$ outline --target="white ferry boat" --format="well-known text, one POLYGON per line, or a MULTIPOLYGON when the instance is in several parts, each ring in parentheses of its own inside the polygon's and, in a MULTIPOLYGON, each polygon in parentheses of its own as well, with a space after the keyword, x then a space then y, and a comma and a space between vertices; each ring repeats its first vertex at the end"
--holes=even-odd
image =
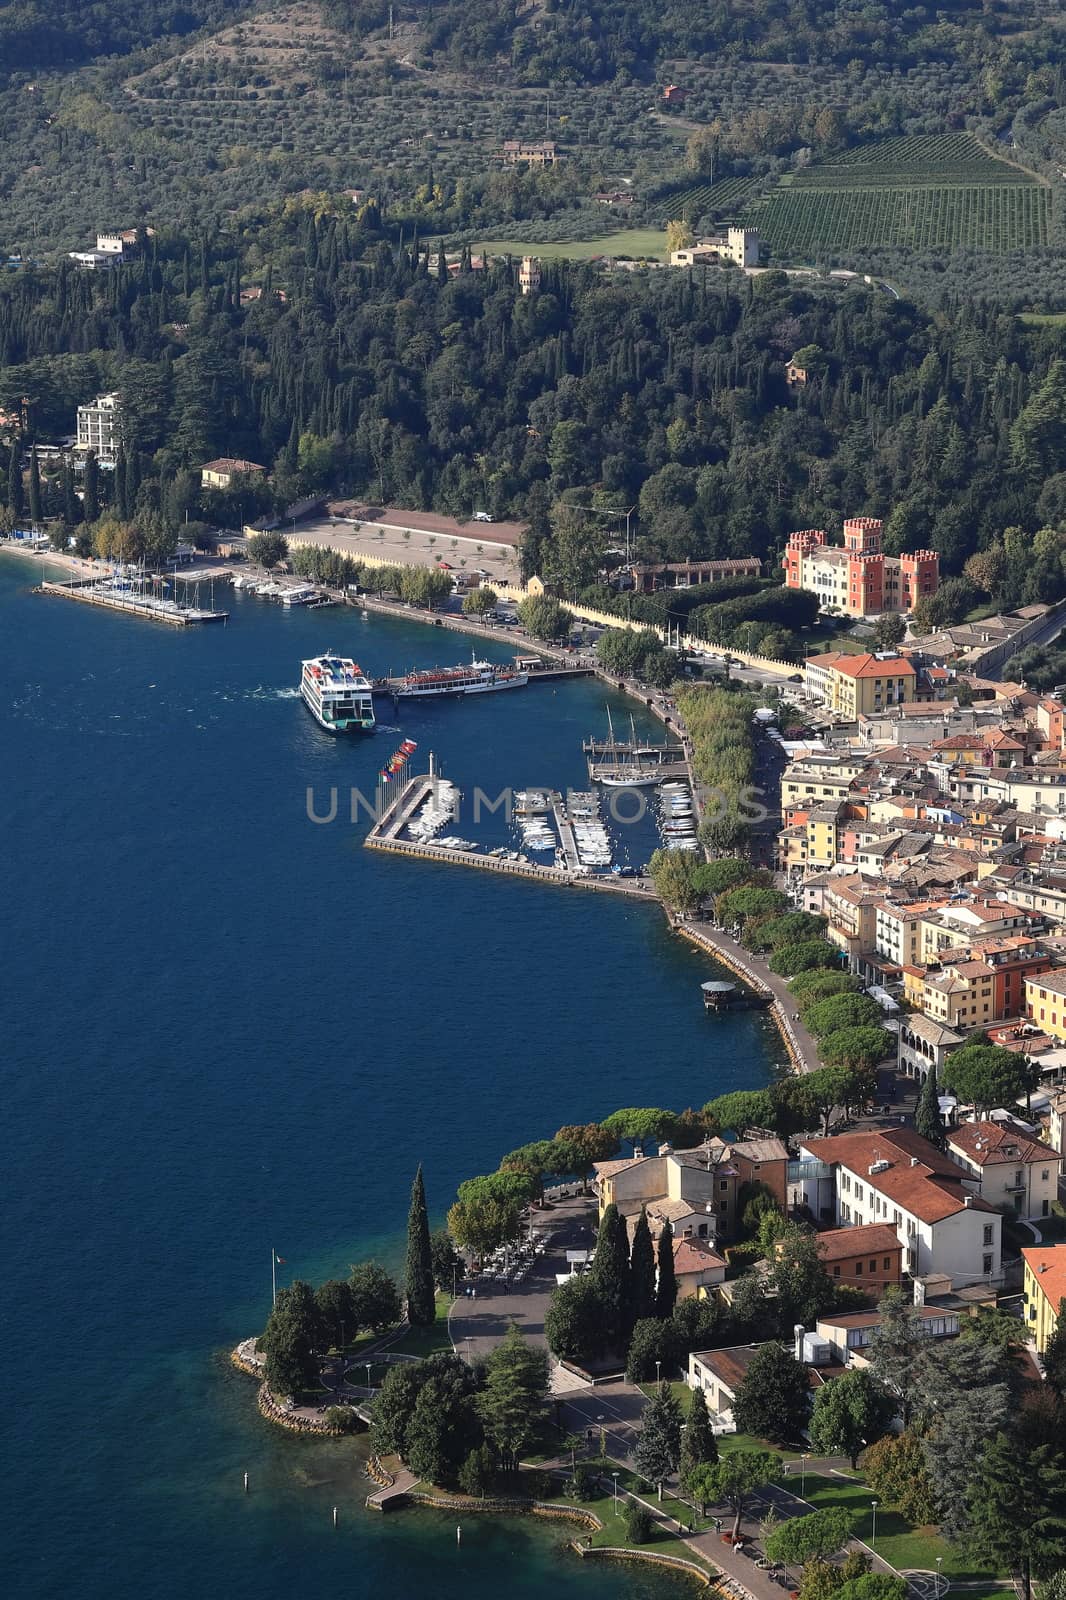
POLYGON ((301 696, 321 727, 332 733, 372 731, 375 725, 371 684, 357 663, 349 658, 326 654, 303 662, 300 689, 301 696))
POLYGON ((400 698, 424 698, 473 694, 521 687, 528 683, 528 672, 485 661, 471 660, 470 665, 414 671, 404 675, 393 691, 400 698))

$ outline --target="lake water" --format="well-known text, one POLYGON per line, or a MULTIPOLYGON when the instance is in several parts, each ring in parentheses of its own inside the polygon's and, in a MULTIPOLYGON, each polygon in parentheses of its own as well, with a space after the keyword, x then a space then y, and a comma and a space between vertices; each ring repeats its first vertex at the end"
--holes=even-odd
MULTIPOLYGON (((358 1445, 291 1438, 257 1417, 253 1384, 229 1369, 227 1349, 261 1327, 269 1308, 271 1246, 287 1259, 285 1271, 317 1281, 373 1254, 395 1263, 414 1167, 423 1161, 432 1212, 442 1217, 462 1177, 491 1168, 513 1146, 628 1104, 698 1105, 719 1092, 766 1081, 781 1050, 757 1013, 708 1021, 699 1002, 707 961, 670 934, 657 910, 608 897, 362 851, 364 826, 314 826, 304 814, 307 785, 373 788, 376 771, 403 735, 416 739, 463 788, 584 784, 581 737, 605 726, 603 685, 583 680, 450 703, 379 709, 389 730, 352 743, 321 733, 295 694, 301 658, 332 647, 357 656, 369 672, 465 659, 463 637, 392 619, 293 611, 233 596, 229 626, 177 631, 30 594, 37 567, 0 559, 0 697, 4 726, 3 1020, 6 1183, 3 1209, 7 1568, 19 1597, 266 1600, 343 1593, 511 1595, 666 1597, 678 1581, 649 1570, 581 1562, 563 1551, 563 1531, 526 1520, 472 1519, 457 1549, 453 1519, 411 1512, 383 1518, 364 1512, 358 1445)), ((654 841, 636 831, 625 845, 644 861, 654 841)))

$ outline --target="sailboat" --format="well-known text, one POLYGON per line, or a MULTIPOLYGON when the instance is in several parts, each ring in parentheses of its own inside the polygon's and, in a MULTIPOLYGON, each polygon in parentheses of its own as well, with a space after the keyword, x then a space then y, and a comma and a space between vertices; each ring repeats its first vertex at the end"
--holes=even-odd
MULTIPOLYGON (((617 760, 614 768, 609 772, 603 772, 599 781, 606 787, 626 788, 655 786, 659 781, 659 774, 652 769, 642 767, 631 759, 627 764, 617 760)), ((607 706, 607 713, 610 745, 614 746, 615 740, 610 708, 607 706)), ((632 740, 634 747, 636 743, 634 727, 632 740)))

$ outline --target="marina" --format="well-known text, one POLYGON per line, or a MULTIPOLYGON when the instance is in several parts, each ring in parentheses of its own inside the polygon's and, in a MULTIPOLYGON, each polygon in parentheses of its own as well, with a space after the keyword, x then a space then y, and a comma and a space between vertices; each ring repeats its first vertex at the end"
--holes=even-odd
POLYGON ((178 627, 228 620, 228 611, 214 609, 212 588, 210 604, 206 609, 199 604, 199 584, 193 585, 193 596, 190 604, 187 584, 185 602, 179 601, 163 592, 170 587, 170 581, 142 573, 133 577, 124 577, 117 572, 106 578, 73 579, 68 582, 44 581, 38 587, 37 592, 178 627))
POLYGON ((653 885, 633 869, 612 867, 610 843, 598 812, 598 796, 587 792, 572 793, 565 797, 558 791, 519 791, 515 796, 515 822, 522 834, 533 824, 538 822, 536 842, 524 840, 526 848, 537 853, 554 851, 554 860, 541 862, 517 850, 500 847, 484 851, 478 842, 453 835, 436 837, 458 814, 460 796, 456 786, 441 777, 431 754, 429 772, 409 778, 395 798, 382 809, 363 842, 366 848, 469 866, 562 885, 576 885, 626 894, 657 903, 653 885), (558 843, 548 818, 553 817, 558 843))

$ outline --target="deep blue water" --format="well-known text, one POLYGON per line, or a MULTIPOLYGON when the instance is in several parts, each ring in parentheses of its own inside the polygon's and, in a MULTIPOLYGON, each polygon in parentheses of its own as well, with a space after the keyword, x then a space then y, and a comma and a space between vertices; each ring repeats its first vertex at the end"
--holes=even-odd
MULTIPOLYGON (((331 612, 312 615, 234 598, 231 625, 178 632, 29 594, 38 569, 0 559, 0 705, 3 717, 3 947, 0 968, 4 1085, 3 1305, 6 1565, 19 1597, 249 1597, 432 1593, 437 1600, 509 1589, 514 1596, 667 1596, 675 1580, 561 1555, 559 1529, 483 1518, 456 1549, 452 1519, 412 1514, 372 1518, 353 1445, 296 1441, 259 1421, 252 1384, 227 1367, 227 1348, 262 1325, 269 1306, 271 1246, 313 1281, 374 1253, 394 1259, 415 1163, 423 1161, 432 1209, 442 1215, 462 1177, 491 1167, 514 1145, 626 1104, 699 1104, 725 1089, 764 1081, 778 1052, 757 1014, 708 1023, 699 1003, 705 960, 668 934, 658 912, 600 896, 373 854, 358 847, 364 826, 315 826, 305 818, 305 788, 372 784, 399 733, 340 742, 319 731, 293 692, 301 657, 332 646, 356 654, 369 671, 464 658, 464 640, 416 624, 331 612)), ((604 688, 582 681, 383 715, 465 787, 583 782, 582 735, 604 725, 604 688)))

